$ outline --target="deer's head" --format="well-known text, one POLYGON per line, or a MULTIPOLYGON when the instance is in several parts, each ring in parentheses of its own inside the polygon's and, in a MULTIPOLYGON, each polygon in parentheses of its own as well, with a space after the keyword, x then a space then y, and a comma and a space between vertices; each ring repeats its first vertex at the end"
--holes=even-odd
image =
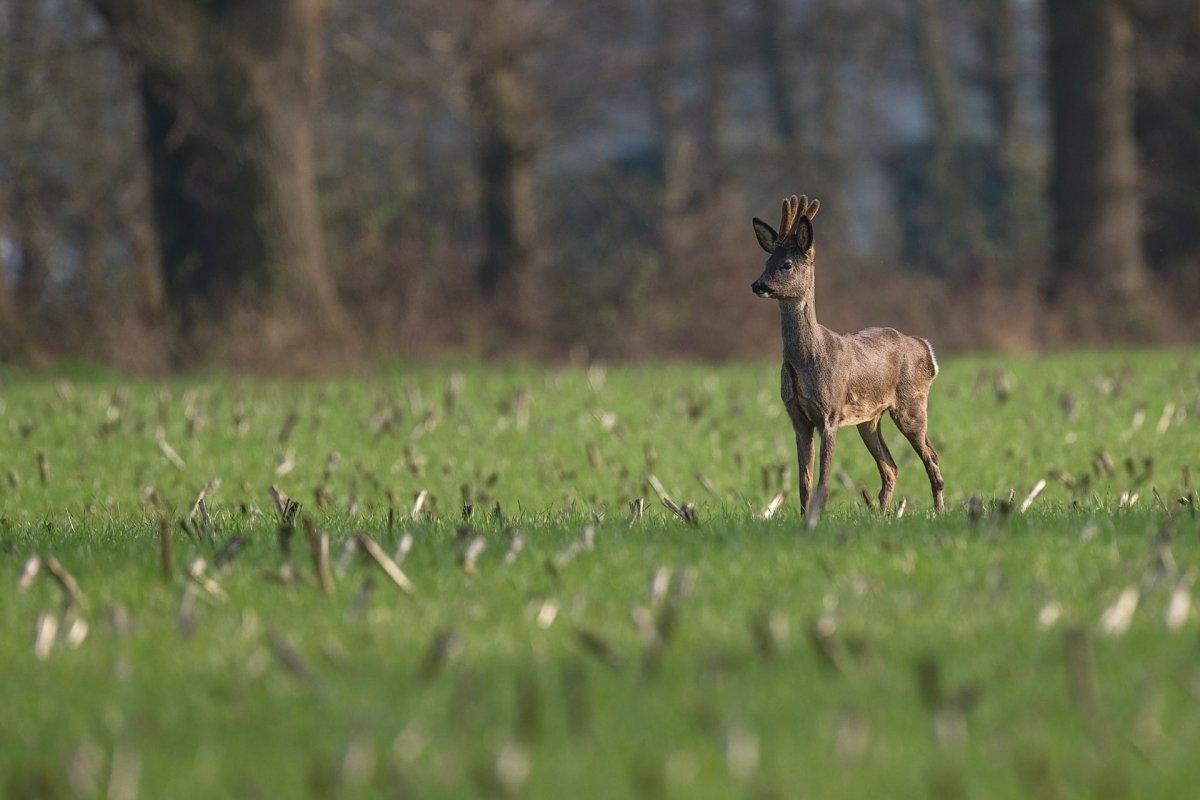
POLYGON ((799 198, 794 195, 783 200, 782 218, 779 233, 757 216, 752 222, 759 244, 769 255, 762 274, 752 285, 754 293, 764 298, 808 300, 812 296, 814 281, 814 256, 812 220, 819 208, 819 201, 815 199, 810 203, 805 195, 799 198))

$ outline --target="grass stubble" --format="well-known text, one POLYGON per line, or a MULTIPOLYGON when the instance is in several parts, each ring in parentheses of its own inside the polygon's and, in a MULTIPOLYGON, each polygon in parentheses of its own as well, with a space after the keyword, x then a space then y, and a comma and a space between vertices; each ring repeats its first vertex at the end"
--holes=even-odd
POLYGON ((1193 473, 1200 463, 1200 357, 1164 352, 951 362, 935 386, 930 429, 946 468, 949 513, 932 516, 923 473, 913 455, 894 446, 903 476, 890 514, 873 509, 875 467, 851 435, 840 436, 836 479, 803 521, 792 506, 794 471, 789 430, 764 367, 410 369, 368 380, 304 383, 192 378, 162 382, 4 373, 0 407, 0 448, 9 466, 0 499, 0 560, 10 577, 0 591, 0 793, 9 796, 614 796, 1187 796, 1200 774, 1193 751, 1200 734, 1200 641, 1191 599, 1200 554, 1193 473))

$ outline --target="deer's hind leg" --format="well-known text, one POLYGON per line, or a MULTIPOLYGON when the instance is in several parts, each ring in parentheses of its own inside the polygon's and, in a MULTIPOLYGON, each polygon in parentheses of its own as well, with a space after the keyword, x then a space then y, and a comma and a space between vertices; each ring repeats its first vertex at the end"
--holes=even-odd
POLYGON ((907 439, 923 462, 931 487, 935 509, 939 512, 944 510, 943 490, 945 485, 941 473, 937 454, 927 438, 927 392, 921 392, 904 399, 891 410, 891 415, 897 426, 907 439))
POLYGON ((898 468, 882 437, 882 432, 880 426, 881 416, 874 419, 860 424, 856 426, 863 440, 876 462, 880 475, 882 485, 878 497, 880 511, 886 511, 890 503, 898 476, 898 468))

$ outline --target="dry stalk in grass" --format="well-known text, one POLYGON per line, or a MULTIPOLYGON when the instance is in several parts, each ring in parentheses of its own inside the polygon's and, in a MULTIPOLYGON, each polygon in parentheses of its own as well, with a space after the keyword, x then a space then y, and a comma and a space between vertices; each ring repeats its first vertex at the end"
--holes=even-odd
POLYGON ((629 507, 630 513, 628 523, 631 526, 643 517, 645 510, 645 498, 638 497, 631 501, 629 507))
POLYGON ((157 441, 159 449, 162 454, 172 465, 181 470, 186 469, 186 464, 177 452, 166 440, 161 431, 160 432, 157 441))
POLYGON ((273 501, 278 516, 282 518, 285 512, 286 506, 288 499, 284 493, 275 485, 273 484, 268 487, 268 491, 273 501))
POLYGON ((299 503, 291 499, 275 485, 270 485, 268 491, 272 498, 281 524, 286 525, 292 525, 299 512, 301 507, 299 503))
POLYGON ((502 562, 507 566, 513 565, 525 546, 525 535, 520 532, 515 532, 512 536, 502 562))
POLYGON ((1104 735, 1090 639, 1085 628, 1073 627, 1064 632, 1064 643, 1068 689, 1071 700, 1077 711, 1082 717, 1091 734, 1097 739, 1104 735))
POLYGON ((597 471, 603 468, 604 464, 598 448, 594 442, 587 442, 585 448, 589 463, 592 468, 597 471))
POLYGON ((788 633, 788 621, 785 615, 777 611, 766 612, 762 611, 752 616, 749 623, 751 638, 759 654, 765 658, 772 658, 778 653, 781 643, 786 640, 788 633))
POLYGON ((725 732, 724 743, 725 756, 728 769, 733 776, 742 781, 749 781, 758 769, 760 757, 759 737, 753 732, 740 727, 732 727, 725 732))
POLYGON ((203 557, 197 556, 190 561, 187 567, 187 575, 193 584, 217 601, 226 599, 225 593, 215 579, 207 574, 207 562, 203 557))
POLYGON ((206 504, 206 499, 208 494, 215 491, 220 485, 221 481, 219 477, 214 476, 211 480, 202 487, 194 501, 188 514, 188 519, 195 519, 199 513, 208 519, 208 514, 206 504))
POLYGON ((1160 435, 1165 434, 1172 424, 1174 420, 1176 412, 1176 405, 1172 402, 1167 402, 1164 406, 1162 413, 1156 426, 1156 433, 1160 435))
POLYGON ((708 494, 715 499, 720 499, 719 494, 714 484, 710 478, 700 472, 695 475, 697 481, 708 494))
POLYGON ((843 647, 836 637, 837 626, 834 618, 830 615, 826 614, 813 622, 809 628, 809 638, 820 658, 822 665, 830 671, 839 674, 844 674, 846 658, 843 647))
POLYGON ((509 798, 519 796, 530 772, 530 760, 526 750, 513 742, 505 742, 487 762, 476 765, 472 770, 472 776, 478 790, 484 795, 503 798, 509 798))
POLYGON ((587 686, 586 672, 580 664, 570 663, 563 667, 561 681, 569 733, 578 738, 588 735, 592 727, 592 713, 587 686))
POLYGON ((314 677, 313 673, 299 653, 281 632, 273 629, 267 632, 267 642, 271 651, 290 674, 307 683, 313 681, 314 677))
POLYGON ((435 678, 447 664, 457 657, 462 648, 461 640, 458 633, 451 628, 437 632, 432 639, 420 666, 418 675, 421 680, 427 682, 435 678))
POLYGON ((663 602, 666 597, 671 584, 672 573, 670 569, 664 566, 659 566, 652 571, 648 586, 648 593, 652 605, 657 606, 663 602))
POLYGON ((871 728, 868 718, 859 710, 851 708, 842 711, 839 715, 834 734, 834 752, 840 758, 850 760, 860 759, 866 752, 870 743, 871 728))
POLYGON ((967 516, 968 520, 972 526, 977 526, 983 515, 984 508, 982 500, 977 496, 972 495, 968 500, 967 505, 967 516))
POLYGON ((296 463, 294 453, 290 450, 283 452, 275 469, 275 475, 278 477, 284 477, 288 475, 294 470, 296 463))
POLYGON ((1051 601, 1044 604, 1037 616, 1036 623, 1037 630, 1049 630, 1057 624, 1062 615, 1062 606, 1056 601, 1051 601))
POLYGON ((400 568, 383 550, 374 539, 364 532, 360 532, 354 537, 358 544, 378 565, 394 584, 403 591, 409 594, 414 593, 415 589, 410 580, 400 568))
POLYGON ((634 605, 630 612, 631 618, 642 640, 644 647, 649 651, 660 649, 662 641, 655 624, 654 616, 650 609, 640 605, 634 605))
POLYGON ((429 497, 429 492, 425 489, 421 489, 415 496, 413 505, 410 514, 410 518, 414 521, 418 519, 420 515, 425 508, 429 497))
POLYGON ((68 620, 65 633, 63 637, 65 644, 72 649, 76 649, 81 646, 86 638, 89 631, 89 626, 86 620, 73 611, 68 614, 68 620))
POLYGON ((761 517, 765 520, 770 520, 784 503, 786 496, 785 492, 781 491, 777 493, 761 511, 761 517))
POLYGON ((471 575, 475 575, 477 571, 476 563, 478 558, 485 549, 487 544, 486 539, 482 536, 475 536, 465 549, 461 559, 461 566, 464 572, 471 575))
POLYGON ((24 563, 18 583, 18 591, 26 591, 32 584, 40 572, 42 561, 40 556, 35 555, 29 557, 24 563))
POLYGON ((1132 508, 1140 500, 1140 493, 1126 490, 1121 492, 1117 500, 1117 509, 1123 509, 1132 508))
POLYGON ((35 657, 41 661, 47 660, 55 642, 59 626, 58 616, 50 613, 44 612, 38 615, 35 625, 33 648, 35 657))
POLYGON ((106 797, 110 800, 137 800, 141 769, 141 758, 136 752, 123 745, 119 745, 114 748, 111 762, 110 773, 106 797))
POLYGON ((658 457, 657 452, 653 444, 647 441, 648 442, 644 442, 643 449, 644 461, 647 469, 653 469, 657 463, 658 457))
POLYGON ((77 607, 82 607, 86 601, 78 582, 53 555, 46 555, 41 557, 42 565, 58 583, 65 595, 68 606, 77 607))
POLYGON ((894 518, 899 519, 904 516, 907 506, 907 498, 902 497, 894 513, 894 518))
POLYGON ((399 539, 393 558, 398 564, 402 564, 412 549, 415 542, 414 535, 410 532, 406 532, 399 539))
POLYGON ((309 547, 314 569, 319 587, 327 595, 332 593, 334 585, 329 559, 329 539, 327 534, 317 532, 311 518, 306 516, 303 521, 306 537, 309 547))
POLYGON ((249 544, 248 538, 236 534, 229 537, 216 552, 213 558, 213 564, 214 570, 221 570, 230 565, 239 553, 243 551, 249 544))
POLYGON ((697 524, 698 520, 693 502, 686 502, 681 506, 674 501, 667 493, 661 482, 655 475, 651 474, 647 478, 648 483, 659 498, 662 505, 683 521, 693 525, 697 524))
POLYGON ((595 528, 589 525, 584 527, 579 536, 556 554, 550 561, 550 566, 556 573, 576 558, 581 552, 594 549, 595 533, 595 528))
POLYGON ((1103 612, 1099 621, 1100 629, 1104 634, 1111 636, 1120 636, 1128 631, 1139 602, 1140 594, 1137 588, 1131 586, 1125 588, 1116 601, 1103 612))
POLYGON ((535 621, 539 628, 545 630, 552 626, 558 615, 558 606, 557 601, 553 598, 546 598, 539 606, 535 621))
POLYGON ((652 473, 647 476, 646 482, 664 504, 670 499, 669 496, 660 480, 652 473))
POLYGON ((1024 513, 1031 507, 1034 502, 1046 487, 1047 483, 1045 479, 1039 479, 1024 499, 1021 504, 1019 509, 1020 513, 1024 513))
POLYGON ((615 671, 621 670, 623 665, 612 646, 605 639, 593 632, 581 628, 576 630, 576 638, 586 651, 606 666, 615 671))
POLYGON ((1114 464, 1110 455, 1105 451, 1096 451, 1093 456, 1092 464, 1093 470, 1098 477, 1107 477, 1113 475, 1115 471, 1114 464))
POLYGON ((1189 570, 1180 580, 1171 594, 1165 616, 1166 627, 1171 631, 1178 631, 1186 624, 1191 612, 1191 600, 1190 591, 1197 578, 1197 572, 1194 568, 1189 570))
POLYGON ((542 734, 542 719, 540 693, 536 673, 532 670, 522 670, 517 675, 515 684, 516 708, 514 731, 517 737, 526 742, 534 742, 540 739, 542 734))
POLYGON ((294 410, 290 410, 281 427, 277 439, 279 445, 285 445, 289 439, 294 427, 299 420, 299 414, 294 410))
POLYGON ((164 517, 159 519, 160 556, 161 570, 163 582, 170 584, 173 580, 173 551, 171 527, 169 520, 164 517))
POLYGON ((352 537, 345 540, 337 562, 335 568, 336 573, 339 578, 343 577, 350 565, 351 560, 360 548, 356 539, 352 537))
POLYGON ((180 632, 185 636, 189 636, 195 629, 198 622, 198 616, 196 608, 196 600, 199 590, 194 582, 186 582, 181 593, 177 616, 180 632))
POLYGON ((118 637, 124 637, 132 634, 134 629, 134 621, 126 608, 122 605, 118 603, 112 606, 108 609, 107 620, 108 627, 113 634, 118 637))

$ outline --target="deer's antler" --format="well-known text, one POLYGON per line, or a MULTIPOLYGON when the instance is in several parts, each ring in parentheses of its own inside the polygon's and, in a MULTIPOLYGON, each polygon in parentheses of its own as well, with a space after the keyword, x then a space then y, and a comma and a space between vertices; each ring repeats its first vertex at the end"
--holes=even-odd
POLYGON ((782 209, 782 216, 779 237, 781 241, 792 235, 798 234, 801 221, 806 220, 810 223, 819 210, 820 202, 815 198, 810 202, 807 195, 798 196, 793 195, 783 200, 782 209))
POLYGON ((779 241, 783 241, 787 239, 790 234, 799 216, 799 211, 802 205, 795 194, 784 199, 782 205, 782 216, 779 234, 779 241))

